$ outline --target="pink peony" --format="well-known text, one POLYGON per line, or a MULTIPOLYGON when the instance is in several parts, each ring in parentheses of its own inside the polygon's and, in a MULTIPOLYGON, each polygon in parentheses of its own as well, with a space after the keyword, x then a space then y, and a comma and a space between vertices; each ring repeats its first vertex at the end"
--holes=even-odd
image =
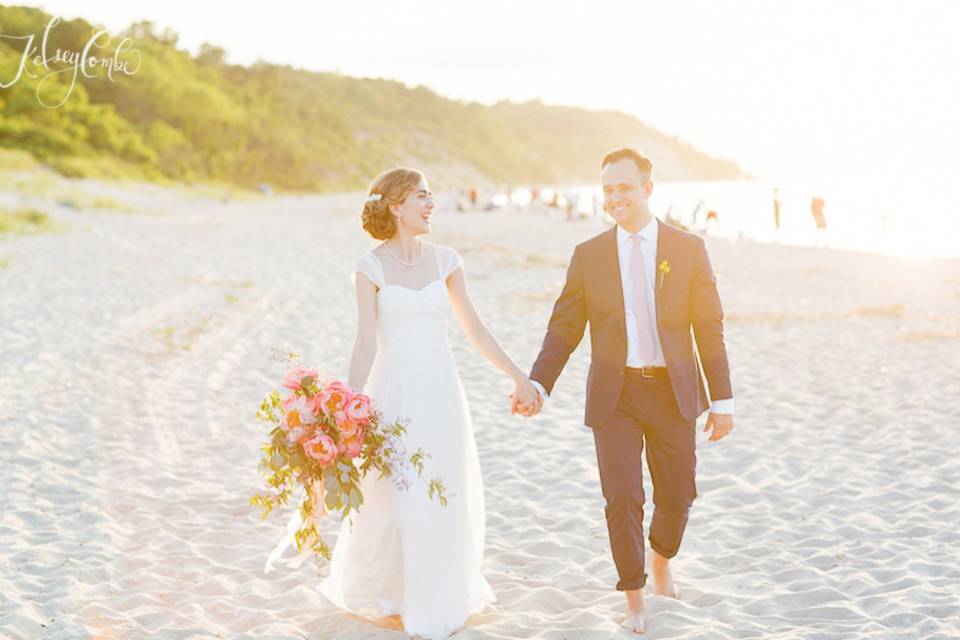
POLYGON ((362 435, 359 432, 356 436, 342 439, 339 446, 339 453, 350 459, 355 458, 361 454, 363 445, 362 435))
POLYGON ((338 381, 334 381, 321 390, 314 399, 315 405, 322 412, 332 415, 343 411, 353 394, 349 387, 345 384, 338 381))
POLYGON ((337 422, 337 430, 341 435, 343 437, 352 437, 356 435, 360 432, 362 425, 348 420, 344 418, 343 420, 337 422))
POLYGON ((359 393, 352 396, 345 407, 346 418, 351 422, 359 424, 364 424, 369 420, 371 404, 369 396, 359 393))
POLYGON ((316 380, 318 376, 318 371, 297 365, 286 373, 283 379, 282 385, 286 388, 295 391, 301 388, 305 378, 311 378, 316 380))
POLYGON ((303 445, 305 453, 310 457, 314 459, 323 467, 329 466, 336 458, 338 452, 335 444, 330 437, 322 433, 317 433, 314 437, 306 441, 303 445))
POLYGON ((285 399, 282 404, 286 423, 291 427, 310 424, 316 421, 315 405, 305 397, 297 395, 292 395, 285 399))

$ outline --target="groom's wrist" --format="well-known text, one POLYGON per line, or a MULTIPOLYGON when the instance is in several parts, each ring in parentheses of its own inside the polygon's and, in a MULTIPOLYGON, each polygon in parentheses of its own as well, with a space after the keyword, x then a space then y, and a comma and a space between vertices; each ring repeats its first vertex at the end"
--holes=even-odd
POLYGON ((545 389, 542 384, 535 380, 531 379, 530 380, 531 383, 540 395, 541 401, 545 402, 548 397, 549 397, 545 389))
POLYGON ((735 413, 734 400, 731 398, 728 399, 712 400, 709 412, 719 414, 727 414, 732 415, 735 413))

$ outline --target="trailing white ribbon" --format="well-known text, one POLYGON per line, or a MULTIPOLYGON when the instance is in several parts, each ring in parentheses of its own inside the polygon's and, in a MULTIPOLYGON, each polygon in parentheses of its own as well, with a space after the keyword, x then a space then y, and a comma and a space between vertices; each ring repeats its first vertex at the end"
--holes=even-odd
MULTIPOLYGON (((301 495, 291 517, 286 526, 286 534, 269 554, 264 567, 264 575, 273 569, 273 564, 281 557, 288 547, 294 544, 296 533, 304 523, 301 514, 301 508, 306 499, 306 491, 304 490, 301 495)), ((315 489, 314 502, 315 513, 313 519, 320 519, 326 511, 324 505, 325 492, 321 481, 313 485, 315 489)), ((287 567, 293 569, 299 568, 302 564, 311 554, 312 550, 309 546, 305 545, 297 556, 292 559, 287 563, 287 567)))
MULTIPOLYGON (((286 525, 286 534, 279 542, 270 553, 266 561, 264 568, 264 575, 273 569, 273 565, 276 560, 280 558, 289 546, 294 543, 296 533, 302 525, 302 519, 299 504, 286 525)), ((298 503, 302 504, 305 498, 305 492, 298 503)))

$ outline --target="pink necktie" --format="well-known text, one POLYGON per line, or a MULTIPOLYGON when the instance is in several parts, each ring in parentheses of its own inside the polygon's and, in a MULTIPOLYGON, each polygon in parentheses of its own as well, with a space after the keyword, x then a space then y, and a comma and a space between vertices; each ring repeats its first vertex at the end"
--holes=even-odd
POLYGON ((639 233, 631 235, 633 244, 631 260, 632 287, 633 299, 633 311, 637 330, 638 342, 638 353, 641 359, 648 363, 652 362, 655 357, 654 335, 648 305, 647 273, 642 248, 643 237, 639 233))

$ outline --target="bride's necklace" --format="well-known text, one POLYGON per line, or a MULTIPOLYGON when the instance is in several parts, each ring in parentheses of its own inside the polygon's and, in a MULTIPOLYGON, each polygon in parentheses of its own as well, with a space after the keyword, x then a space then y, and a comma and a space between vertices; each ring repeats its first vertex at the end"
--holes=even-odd
POLYGON ((392 258, 402 265, 408 267, 415 266, 419 262, 423 255, 423 243, 421 242, 419 243, 420 249, 419 253, 416 259, 411 262, 407 262, 400 258, 395 255, 387 243, 383 245, 392 258))

